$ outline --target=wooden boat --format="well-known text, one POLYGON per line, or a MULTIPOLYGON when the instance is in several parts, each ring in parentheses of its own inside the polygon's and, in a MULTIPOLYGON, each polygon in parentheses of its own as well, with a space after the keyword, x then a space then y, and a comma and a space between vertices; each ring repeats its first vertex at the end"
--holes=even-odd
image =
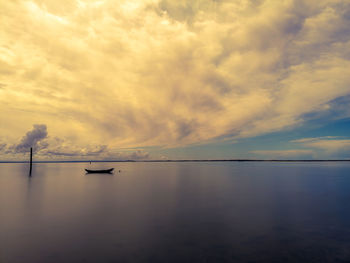
POLYGON ((113 173, 111 172, 115 169, 113 168, 109 168, 111 169, 99 170, 94 170, 86 169, 84 170, 88 173, 113 173))

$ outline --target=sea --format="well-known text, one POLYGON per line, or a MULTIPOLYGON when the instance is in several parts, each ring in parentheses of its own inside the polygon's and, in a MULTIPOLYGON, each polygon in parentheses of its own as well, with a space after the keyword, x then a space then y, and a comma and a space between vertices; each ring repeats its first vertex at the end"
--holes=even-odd
POLYGON ((28 176, 29 168, 27 163, 0 163, 0 263, 7 263, 134 262, 291 262, 350 262, 350 162, 118 162, 114 163, 34 163, 32 176, 28 176), (114 174, 86 174, 83 168, 104 169, 114 167, 114 174))

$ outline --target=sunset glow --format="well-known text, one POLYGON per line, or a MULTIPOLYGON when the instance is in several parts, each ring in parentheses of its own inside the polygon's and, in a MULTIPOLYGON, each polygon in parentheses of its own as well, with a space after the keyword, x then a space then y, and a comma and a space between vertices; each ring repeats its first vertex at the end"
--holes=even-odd
POLYGON ((0 0, 0 160, 12 160, 23 159, 30 145, 34 146, 38 159, 157 159, 280 158, 287 159, 350 158, 350 2, 345 0, 244 0, 230 1, 196 0, 192 1, 150 0, 99 0, 46 0, 14 1, 0 0))

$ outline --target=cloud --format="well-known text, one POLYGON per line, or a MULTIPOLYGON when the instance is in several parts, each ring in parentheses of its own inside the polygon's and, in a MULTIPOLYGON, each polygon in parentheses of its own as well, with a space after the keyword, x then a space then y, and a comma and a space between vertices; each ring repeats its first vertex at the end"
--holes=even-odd
MULTIPOLYGON (((11 136, 13 141, 25 132, 25 128, 34 123, 46 123, 53 137, 64 138, 67 144, 78 145, 89 153, 104 154, 103 145, 108 145, 107 149, 154 146, 175 147, 218 140, 222 138, 237 139, 293 128, 304 123, 308 113, 327 112, 337 109, 333 101, 350 95, 350 33, 350 2, 345 0, 308 1, 304 0, 284 1, 261 0, 215 1, 208 0, 192 1, 146 0, 65 1, 32 0, 28 1, 1 1, 0 14, 3 20, 0 41, 0 74, 2 86, 0 90, 0 124, 0 136, 11 136)), ((56 153, 70 153, 64 148, 58 148, 56 153)), ((343 108, 349 106, 349 100, 342 100, 343 108)), ((25 144, 17 151, 24 151, 25 144)))
POLYGON ((6 155, 15 159, 22 158, 24 153, 28 153, 31 147, 33 147, 34 155, 37 160, 116 160, 146 160, 151 158, 150 154, 142 150, 125 150, 121 151, 117 149, 110 148, 106 145, 95 145, 97 144, 80 145, 73 143, 70 139, 64 138, 52 137, 48 136, 47 127, 45 124, 34 124, 32 130, 27 132, 25 136, 23 136, 19 143, 10 145, 4 143, 0 143, 0 155, 6 155))
POLYGON ((319 149, 333 154, 339 152, 350 151, 350 140, 348 139, 343 139, 338 137, 332 136, 327 136, 327 137, 305 138, 297 140, 292 141, 292 142, 299 143, 307 147, 319 149))
POLYGON ((290 142, 295 143, 307 143, 323 140, 330 140, 340 138, 336 136, 321 136, 323 137, 307 138, 303 138, 290 141, 290 142))
POLYGON ((0 143, 0 153, 3 153, 1 152, 5 151, 7 144, 5 143, 0 143))
POLYGON ((309 159, 310 157, 311 159, 314 154, 315 153, 311 150, 305 149, 294 149, 290 150, 261 150, 251 151, 250 153, 266 158, 278 158, 276 159, 283 158, 295 158, 300 159, 305 158, 309 159))
POLYGON ((60 147, 48 147, 48 149, 41 151, 37 153, 40 159, 51 160, 114 160, 146 160, 151 159, 151 155, 149 153, 142 150, 132 151, 121 151, 117 149, 111 149, 104 145, 89 145, 84 147, 80 147, 77 145, 69 146, 65 145, 60 147))
POLYGON ((130 154, 125 156, 125 158, 133 160, 145 160, 149 159, 150 156, 149 153, 139 150, 138 150, 134 152, 133 152, 130 154))
POLYGON ((267 158, 271 159, 272 158, 281 159, 279 158, 294 159, 330 159, 334 158, 341 159, 345 159, 349 158, 350 154, 350 140, 347 138, 335 136, 323 136, 321 137, 317 137, 303 138, 290 141, 294 147, 298 147, 298 149, 278 150, 260 150, 250 151, 250 153, 259 157, 267 158))
POLYGON ((16 153, 24 153, 29 151, 32 146, 34 150, 39 150, 47 147, 48 146, 46 142, 43 142, 44 139, 47 138, 48 132, 47 134, 47 129, 46 125, 42 124, 34 124, 32 130, 26 133, 26 134, 17 145, 12 145, 12 150, 16 153))

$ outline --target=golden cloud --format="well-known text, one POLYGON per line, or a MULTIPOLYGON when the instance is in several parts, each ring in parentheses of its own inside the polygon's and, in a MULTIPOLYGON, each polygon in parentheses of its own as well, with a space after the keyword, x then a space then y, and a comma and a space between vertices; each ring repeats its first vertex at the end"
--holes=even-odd
POLYGON ((319 149, 325 151, 323 152, 332 153, 336 153, 342 151, 346 151, 350 150, 350 140, 339 137, 331 136, 325 136, 327 137, 306 138, 301 139, 292 141, 293 142, 299 143, 307 147, 319 149))
POLYGON ((0 0, 0 123, 0 136, 11 142, 21 136, 35 123, 45 123, 52 135, 83 145, 89 143, 114 147, 153 146, 174 146, 206 142, 220 138, 232 138, 247 137, 284 129, 303 123, 303 115, 310 112, 327 110, 327 102, 350 94, 350 76, 347 72, 350 67, 350 4, 347 0, 312 1, 292 0, 280 1, 225 1, 113 0, 66 0, 6 1, 0 0))

